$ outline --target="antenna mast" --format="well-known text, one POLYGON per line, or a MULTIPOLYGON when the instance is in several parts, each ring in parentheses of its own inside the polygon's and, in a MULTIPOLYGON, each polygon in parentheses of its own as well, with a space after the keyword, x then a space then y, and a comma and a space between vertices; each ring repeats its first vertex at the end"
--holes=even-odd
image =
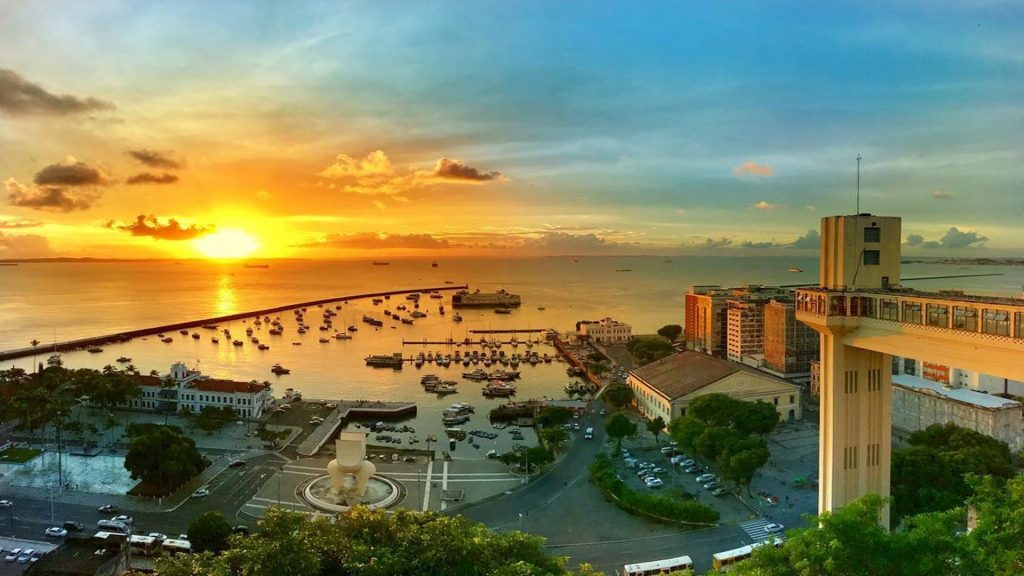
POLYGON ((859 152, 856 159, 857 163, 857 169, 856 192, 856 212, 858 215, 861 213, 860 208, 860 166, 862 158, 859 152))

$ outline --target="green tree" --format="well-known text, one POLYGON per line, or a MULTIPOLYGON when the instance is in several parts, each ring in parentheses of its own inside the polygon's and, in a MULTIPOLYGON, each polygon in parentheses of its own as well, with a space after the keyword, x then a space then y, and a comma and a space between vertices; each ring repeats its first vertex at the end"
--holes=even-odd
POLYGON ((616 440, 616 453, 621 449, 621 442, 623 438, 634 435, 637 430, 637 425, 625 415, 617 412, 608 418, 605 425, 605 429, 608 436, 616 440))
POLYGON ((659 337, 635 337, 627 343, 627 348, 640 365, 647 364, 663 358, 675 353, 671 343, 659 337))
POLYGON ((700 456, 709 461, 715 461, 724 450, 745 438, 742 434, 730 428, 714 426, 710 426, 705 428, 703 433, 696 439, 695 444, 696 451, 700 456))
POLYGON ((541 428, 540 435, 546 445, 553 450, 557 450, 561 448, 568 439, 568 431, 561 427, 541 428))
POLYGON ((751 402, 739 401, 731 421, 732 427, 745 434, 767 434, 773 431, 778 424, 780 417, 779 413, 775 406, 766 402, 760 401, 751 402))
POLYGON ((673 342, 682 334, 683 330, 682 326, 673 324, 670 324, 658 329, 657 334, 664 337, 673 342))
POLYGON ((739 486, 747 489, 749 494, 749 485, 756 471, 768 461, 770 453, 763 438, 746 438, 726 445, 718 455, 715 461, 721 471, 724 478, 735 483, 739 486))
POLYGON ((658 416, 653 419, 647 420, 645 424, 646 429, 654 435, 655 443, 657 443, 659 434, 665 429, 666 425, 665 420, 660 416, 658 416))
POLYGON ((672 420, 669 425, 669 433, 673 440, 677 442, 680 448, 688 452, 696 452, 696 441, 704 431, 706 425, 698 420, 689 416, 684 416, 672 420))
POLYGON ((732 425, 734 416, 739 408, 741 402, 725 394, 715 393, 698 396, 687 405, 687 415, 697 419, 710 426, 725 427, 732 425))
POLYGON ((208 464, 198 451, 193 441, 168 427, 161 426, 133 438, 125 458, 124 467, 130 472, 133 479, 141 479, 147 486, 148 492, 153 495, 161 495, 169 493, 200 473, 208 464))
POLYGON ((229 539, 232 532, 232 527, 221 513, 214 511, 209 511, 195 518, 189 525, 187 533, 194 552, 220 552, 228 549, 229 539))
POLYGON ((617 384, 608 387, 604 392, 602 398, 615 409, 621 409, 631 403, 634 398, 634 392, 629 386, 622 384, 617 384))

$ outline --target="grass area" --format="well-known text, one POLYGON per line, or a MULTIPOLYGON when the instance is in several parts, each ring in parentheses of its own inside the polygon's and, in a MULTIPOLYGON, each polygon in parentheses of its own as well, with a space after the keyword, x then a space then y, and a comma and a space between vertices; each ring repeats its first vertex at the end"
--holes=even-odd
POLYGON ((0 453, 0 462, 9 463, 23 463, 31 460, 43 452, 41 451, 43 450, 27 448, 10 448, 0 453))

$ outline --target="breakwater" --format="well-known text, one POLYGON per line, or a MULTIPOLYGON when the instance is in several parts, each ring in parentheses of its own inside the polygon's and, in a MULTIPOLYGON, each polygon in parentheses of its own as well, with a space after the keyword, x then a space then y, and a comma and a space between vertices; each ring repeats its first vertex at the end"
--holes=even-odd
POLYGON ((82 348, 126 341, 137 337, 148 336, 164 332, 200 327, 205 324, 213 324, 278 313, 304 307, 325 305, 362 299, 435 291, 448 291, 469 289, 467 285, 444 285, 446 286, 385 291, 319 299, 227 315, 197 319, 94 337, 62 342, 50 345, 4 351, 0 352, 0 361, 9 360, 47 353, 72 351, 82 348))

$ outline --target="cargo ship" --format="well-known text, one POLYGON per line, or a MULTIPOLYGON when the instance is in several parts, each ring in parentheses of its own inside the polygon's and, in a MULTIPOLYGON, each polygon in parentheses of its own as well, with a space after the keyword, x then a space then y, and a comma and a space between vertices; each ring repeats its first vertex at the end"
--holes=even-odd
POLYGON ((398 370, 402 369, 404 364, 404 360, 401 353, 395 353, 391 355, 372 355, 365 358, 366 365, 378 368, 392 368, 398 370))

